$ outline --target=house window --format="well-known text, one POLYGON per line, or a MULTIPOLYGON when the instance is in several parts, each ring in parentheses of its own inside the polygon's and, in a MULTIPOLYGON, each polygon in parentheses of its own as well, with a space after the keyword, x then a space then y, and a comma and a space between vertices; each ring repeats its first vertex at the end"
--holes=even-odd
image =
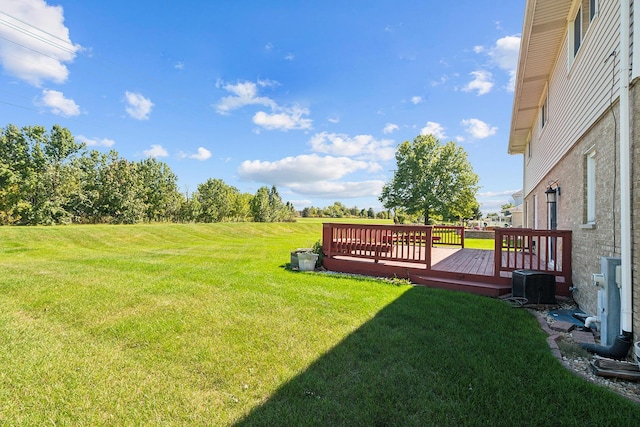
POLYGON ((548 98, 546 94, 544 97, 544 101, 542 102, 540 114, 541 118, 541 128, 542 130, 545 126, 548 120, 548 98))
POLYGON ((576 56, 581 44, 582 38, 582 8, 579 8, 577 13, 573 21, 573 55, 576 56))
POLYGON ((598 0, 574 0, 572 11, 572 15, 570 15, 569 28, 568 30, 569 38, 570 66, 573 58, 577 55, 582 44, 586 33, 591 23, 596 17, 598 9, 598 0))
POLYGON ((585 198, 586 196, 585 204, 586 208, 585 213, 585 222, 588 224, 594 224, 596 220, 596 193, 595 150, 587 153, 586 156, 585 167, 586 171, 585 190, 585 198))

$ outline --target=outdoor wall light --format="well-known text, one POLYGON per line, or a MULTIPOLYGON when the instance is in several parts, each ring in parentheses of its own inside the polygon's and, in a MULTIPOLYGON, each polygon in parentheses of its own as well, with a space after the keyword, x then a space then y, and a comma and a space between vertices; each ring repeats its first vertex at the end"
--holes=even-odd
POLYGON ((549 186, 545 192, 545 193, 548 205, 549 204, 555 204, 557 201, 557 194, 556 189, 550 187, 549 186))
POLYGON ((557 197, 560 196, 560 188, 558 184, 558 183, 557 179, 556 181, 549 183, 545 192, 548 204, 552 204, 557 202, 557 197), (554 185, 555 183, 555 187, 553 187, 554 185))
POLYGON ((549 220, 548 228, 551 230, 557 230, 557 198, 560 194, 560 187, 556 185, 555 189, 551 186, 555 183, 551 183, 547 188, 545 194, 547 199, 548 213, 548 222, 549 220))

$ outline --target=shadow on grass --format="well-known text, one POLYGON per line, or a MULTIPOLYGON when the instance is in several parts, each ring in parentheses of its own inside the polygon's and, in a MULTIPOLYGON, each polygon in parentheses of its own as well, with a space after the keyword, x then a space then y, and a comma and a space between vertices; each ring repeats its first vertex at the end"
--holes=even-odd
POLYGON ((624 425, 640 416, 640 407, 586 382, 565 370, 549 352, 544 334, 531 314, 492 299, 424 288, 412 288, 309 366, 306 370, 283 385, 264 403, 238 422, 236 426, 279 425, 404 425, 506 425, 510 426, 563 425, 624 425))

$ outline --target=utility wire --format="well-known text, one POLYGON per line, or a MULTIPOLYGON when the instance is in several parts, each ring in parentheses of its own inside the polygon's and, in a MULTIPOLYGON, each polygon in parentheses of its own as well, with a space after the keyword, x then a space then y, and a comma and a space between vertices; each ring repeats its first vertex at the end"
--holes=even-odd
MULTIPOLYGON (((33 25, 23 20, 5 12, 0 11, 0 13, 14 20, 34 29, 39 32, 47 35, 53 38, 58 40, 64 44, 72 47, 73 49, 78 47, 69 41, 62 38, 54 34, 33 25)), ((4 24, 10 27, 15 29, 28 35, 33 34, 32 32, 20 27, 10 23, 0 18, 0 22, 6 23, 4 24)), ((68 49, 61 46, 59 47, 62 49, 68 49)))

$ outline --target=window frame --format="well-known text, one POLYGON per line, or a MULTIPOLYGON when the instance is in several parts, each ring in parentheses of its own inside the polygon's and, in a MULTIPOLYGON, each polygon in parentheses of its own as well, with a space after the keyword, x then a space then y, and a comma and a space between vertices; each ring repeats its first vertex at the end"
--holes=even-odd
POLYGON ((579 55, 593 21, 598 17, 599 8, 599 4, 598 0, 573 0, 572 6, 567 17, 568 27, 567 26, 568 44, 567 54, 568 56, 568 67, 571 68, 575 59, 579 55))
POLYGON ((585 209, 584 224, 595 224, 597 219, 597 214, 596 191, 597 187, 596 178, 596 149, 592 149, 585 153, 585 180, 584 184, 585 188, 585 209))
POLYGON ((574 17, 571 25, 573 30, 572 33, 572 38, 573 42, 572 45, 573 57, 575 58, 579 51, 582 44, 583 37, 582 36, 582 6, 580 6, 577 11, 574 17))

